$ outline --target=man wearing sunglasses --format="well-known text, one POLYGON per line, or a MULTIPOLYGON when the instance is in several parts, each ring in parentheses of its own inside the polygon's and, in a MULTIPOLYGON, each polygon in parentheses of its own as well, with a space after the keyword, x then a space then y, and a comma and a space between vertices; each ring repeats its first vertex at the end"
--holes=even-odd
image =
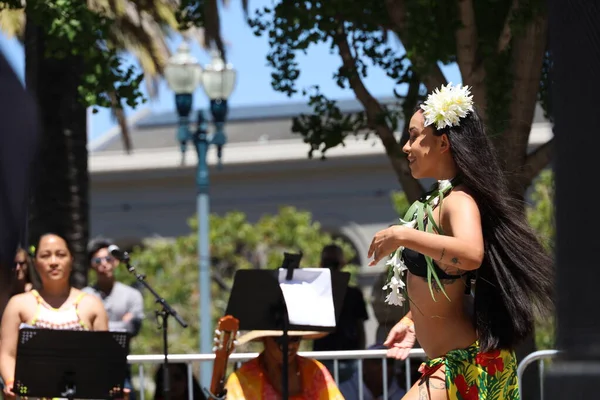
MULTIPOLYGON (((85 292, 95 295, 101 298, 109 318, 109 331, 127 331, 132 338, 139 333, 144 315, 143 306, 143 298, 139 290, 117 281, 115 277, 115 270, 119 265, 119 261, 110 255, 108 247, 114 243, 106 240, 97 240, 90 243, 88 247, 88 256, 91 268, 96 276, 96 283, 92 286, 84 288, 85 292)), ((125 389, 131 389, 129 376, 125 383, 125 389)), ((129 400, 135 400, 133 390, 129 396, 129 400)))

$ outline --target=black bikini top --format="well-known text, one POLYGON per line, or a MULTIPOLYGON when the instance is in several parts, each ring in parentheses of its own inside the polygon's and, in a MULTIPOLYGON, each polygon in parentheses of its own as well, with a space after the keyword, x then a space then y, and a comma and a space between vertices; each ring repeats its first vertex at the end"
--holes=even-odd
MULTIPOLYGON (((422 254, 407 248, 405 248, 402 253, 403 259, 407 268, 413 275, 425 278, 427 277, 427 263, 424 255, 422 254)), ((458 275, 452 275, 448 274, 444 271, 434 262, 433 265, 439 279, 454 280, 461 278, 464 274, 458 275)))
MULTIPOLYGON (((427 278, 427 262, 424 255, 413 250, 406 248, 403 250, 402 257, 407 268, 413 275, 424 278, 427 278)), ((466 271, 459 275, 454 275, 448 274, 443 270, 433 261, 434 270, 440 280, 456 280, 461 278, 464 276, 472 277, 473 274, 470 271, 466 271)))

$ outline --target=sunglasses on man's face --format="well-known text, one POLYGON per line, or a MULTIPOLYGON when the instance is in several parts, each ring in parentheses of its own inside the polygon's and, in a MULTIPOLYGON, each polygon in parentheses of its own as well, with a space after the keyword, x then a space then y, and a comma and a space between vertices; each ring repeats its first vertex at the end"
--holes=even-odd
POLYGON ((110 256, 105 256, 107 257, 97 257, 92 260, 93 264, 98 265, 99 265, 104 261, 108 263, 110 263, 114 261, 114 257, 110 256))

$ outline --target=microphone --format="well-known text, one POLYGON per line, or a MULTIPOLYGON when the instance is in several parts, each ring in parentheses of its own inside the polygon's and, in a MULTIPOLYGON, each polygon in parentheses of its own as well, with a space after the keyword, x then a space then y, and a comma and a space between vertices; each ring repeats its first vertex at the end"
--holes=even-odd
POLYGON ((115 258, 120 261, 128 261, 129 259, 129 255, 126 251, 122 251, 119 247, 113 244, 108 247, 108 252, 115 258))

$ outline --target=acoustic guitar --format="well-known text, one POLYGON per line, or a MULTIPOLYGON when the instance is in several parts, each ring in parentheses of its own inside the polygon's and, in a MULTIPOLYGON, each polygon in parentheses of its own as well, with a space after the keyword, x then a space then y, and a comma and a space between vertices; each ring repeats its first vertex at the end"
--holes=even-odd
POLYGON ((214 339, 215 345, 214 349, 215 356, 210 389, 210 393, 217 398, 225 398, 226 393, 225 386, 225 378, 228 360, 235 347, 237 335, 239 327, 239 320, 230 315, 226 315, 219 320, 217 326, 214 339))

